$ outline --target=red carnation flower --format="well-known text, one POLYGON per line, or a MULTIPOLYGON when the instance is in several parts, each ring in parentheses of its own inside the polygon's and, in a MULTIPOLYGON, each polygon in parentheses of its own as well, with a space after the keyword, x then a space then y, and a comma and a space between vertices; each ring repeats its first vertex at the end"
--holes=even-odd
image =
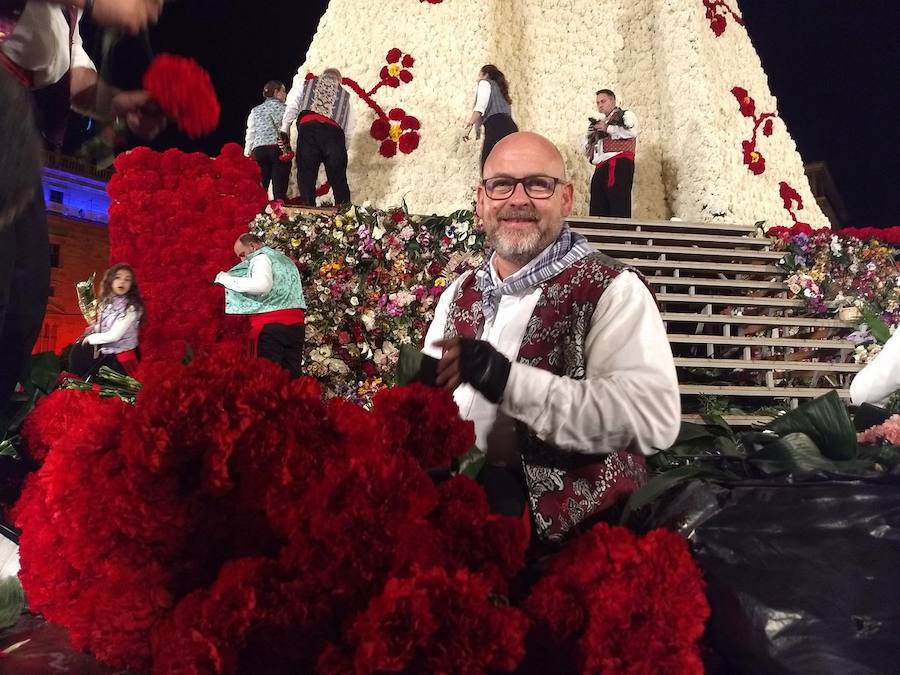
POLYGON ((534 587, 523 607, 534 623, 529 638, 536 648, 528 654, 529 661, 556 663, 556 672, 657 672, 676 673, 703 672, 697 644, 709 613, 701 573, 691 556, 686 542, 675 533, 659 529, 641 538, 625 528, 599 524, 571 544, 550 562, 546 574, 534 587), (651 589, 666 588, 664 601, 651 589))
POLYGON ((152 61, 144 76, 143 86, 159 104, 167 116, 173 120, 181 130, 191 137, 197 137, 210 133, 217 127, 220 114, 220 105, 215 93, 209 73, 194 60, 169 54, 161 54, 152 61))
POLYGON ((762 129, 764 135, 770 137, 773 132, 773 120, 770 118, 764 122, 762 129))
POLYGON ((395 155, 398 149, 405 154, 409 154, 418 147, 420 140, 420 123, 417 118, 406 114, 402 108, 392 108, 386 118, 381 117, 375 120, 370 128, 370 135, 376 140, 381 141, 379 152, 385 157, 391 157, 395 155))
POLYGON ((755 144, 750 141, 742 141, 743 155, 743 160, 749 169, 753 174, 758 175, 765 171, 765 159, 763 155, 755 149, 755 144))
POLYGON ((755 102, 746 89, 739 87, 734 87, 731 91, 738 103, 740 111, 743 116, 751 118, 755 117, 755 102))
POLYGON ((382 84, 394 88, 398 87, 402 83, 412 82, 413 76, 409 69, 414 65, 415 60, 411 55, 405 54, 398 48, 392 48, 386 55, 386 59, 387 64, 381 68, 379 75, 382 84))

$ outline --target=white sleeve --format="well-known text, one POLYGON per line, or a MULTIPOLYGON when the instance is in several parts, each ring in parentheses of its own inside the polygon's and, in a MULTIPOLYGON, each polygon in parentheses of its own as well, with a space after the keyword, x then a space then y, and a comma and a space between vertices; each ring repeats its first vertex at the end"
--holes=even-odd
POLYGON ((130 326, 135 323, 138 317, 137 311, 133 306, 129 306, 124 315, 117 319, 110 328, 109 330, 101 333, 92 333, 86 336, 83 341, 88 344, 95 345, 103 345, 116 342, 122 338, 130 326))
POLYGON ((345 139, 345 145, 349 148, 350 141, 356 122, 355 110, 351 99, 348 109, 347 117, 344 129, 345 139))
POLYGON ((680 399, 675 367, 663 323, 651 294, 636 275, 626 271, 612 281, 597 303, 585 344, 586 379, 576 380, 520 363, 513 363, 500 410, 525 423, 543 440, 565 450, 589 453, 608 453, 630 446, 647 455, 670 446, 676 438, 680 427, 680 399))
POLYGON ((296 121, 300 111, 299 106, 303 91, 306 85, 306 81, 302 78, 299 72, 294 79, 292 86, 285 103, 285 110, 281 124, 281 132, 289 133, 292 124, 296 121))
POLYGON ((850 386, 851 401, 855 405, 866 403, 883 406, 894 392, 900 389, 900 339, 896 332, 885 344, 881 351, 852 379, 850 386))
POLYGON ((229 289, 241 293, 263 295, 271 291, 274 283, 271 260, 265 255, 257 255, 251 260, 247 277, 237 277, 226 274, 217 275, 217 282, 229 289))
POLYGON ((490 100, 491 92, 491 87, 487 80, 479 80, 477 88, 476 99, 473 110, 478 112, 484 115, 490 100))
MULTIPOLYGON (((85 68, 96 72, 96 68, 94 64, 83 48, 83 44, 79 29, 74 31, 72 50, 71 68, 85 68)), ((82 13, 79 11, 78 21, 80 21, 82 13)))
POLYGON ((427 355, 440 359, 442 355, 442 350, 434 346, 434 342, 443 338, 445 334, 446 324, 449 313, 449 306, 456 294, 459 285, 467 275, 472 274, 471 270, 461 275, 451 284, 446 288, 439 298, 434 317, 429 327, 425 338, 423 347, 421 351, 427 355))
POLYGON ((247 119, 247 129, 245 139, 244 155, 249 157, 253 148, 251 147, 255 133, 255 124, 252 110, 247 119))
POLYGON ((636 116, 632 111, 629 110, 624 112, 623 117, 624 126, 611 125, 607 127, 607 133, 614 139, 624 139, 633 138, 638 135, 638 122, 636 116))

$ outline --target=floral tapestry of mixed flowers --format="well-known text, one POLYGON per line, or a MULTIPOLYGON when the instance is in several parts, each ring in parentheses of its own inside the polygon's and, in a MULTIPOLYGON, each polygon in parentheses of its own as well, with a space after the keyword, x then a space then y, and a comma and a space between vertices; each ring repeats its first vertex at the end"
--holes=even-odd
POLYGON ((483 258, 483 234, 476 228, 472 211, 458 211, 444 217, 411 215, 400 209, 379 210, 366 205, 350 207, 337 214, 324 213, 290 216, 276 205, 252 221, 249 229, 299 263, 307 303, 304 372, 320 380, 327 396, 339 396, 368 404, 379 389, 391 382, 399 357, 399 349, 403 344, 421 345, 439 296, 458 274, 479 265, 483 258))
POLYGON ((13 514, 20 528, 21 579, 32 609, 67 629, 72 643, 109 664, 153 673, 218 674, 275 672, 364 673, 441 673, 547 672, 542 665, 559 658, 552 672, 702 672, 698 642, 709 613, 702 577, 684 538, 661 529, 643 537, 623 528, 599 524, 558 555, 542 560, 540 582, 522 582, 531 530, 525 518, 491 514, 483 488, 462 474, 435 484, 430 469, 446 466, 474 443, 473 423, 461 421, 449 391, 416 385, 386 389, 375 395, 371 411, 337 397, 326 401, 312 377, 291 381, 286 372, 268 361, 242 359, 237 346, 214 348, 189 364, 161 361, 149 365, 135 404, 81 390, 60 390, 42 399, 29 419, 24 440, 41 454, 43 466, 30 477, 13 514))
POLYGON ((900 323, 900 275, 894 253, 900 239, 893 230, 855 229, 849 228, 834 232, 829 228, 814 229, 803 222, 789 227, 771 227, 765 234, 775 239, 775 249, 786 253, 780 264, 789 274, 786 280, 793 295, 803 300, 812 314, 830 315, 844 307, 854 307, 861 311, 863 324, 848 338, 858 344, 855 356, 857 361, 866 362, 880 350, 869 324, 878 319, 891 331, 900 323))

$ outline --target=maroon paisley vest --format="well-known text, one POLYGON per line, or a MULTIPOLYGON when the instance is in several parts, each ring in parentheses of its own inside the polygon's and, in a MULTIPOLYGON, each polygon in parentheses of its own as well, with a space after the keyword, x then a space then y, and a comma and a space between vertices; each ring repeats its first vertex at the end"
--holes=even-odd
MULTIPOLYGON (((562 451, 542 441, 522 423, 517 422, 519 446, 535 531, 540 538, 551 541, 560 541, 575 527, 610 507, 646 482, 646 466, 643 456, 626 448, 606 455, 562 451)), ((525 330, 517 361, 574 379, 584 379, 586 371, 584 346, 596 305, 609 284, 626 267, 598 251, 585 257, 542 285, 543 290, 525 330)), ((475 274, 470 274, 460 285, 449 312, 445 336, 478 337, 483 327, 482 301, 480 292, 474 288, 475 274)))

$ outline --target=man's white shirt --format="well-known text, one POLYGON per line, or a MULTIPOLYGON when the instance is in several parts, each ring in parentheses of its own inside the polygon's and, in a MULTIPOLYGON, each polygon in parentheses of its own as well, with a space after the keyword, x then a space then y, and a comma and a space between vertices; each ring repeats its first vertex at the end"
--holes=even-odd
MULTIPOLYGON (((587 453, 607 453, 630 446, 648 455, 673 443, 680 427, 680 402, 677 379, 668 338, 651 294, 636 274, 624 270, 607 287, 594 311, 585 344, 586 377, 583 381, 557 375, 516 361, 524 332, 542 291, 538 287, 516 295, 501 295, 493 321, 486 321, 480 338, 489 342, 513 363, 504 396, 499 406, 491 403, 469 385, 460 385, 453 394, 462 418, 474 421, 478 446, 487 451, 492 462, 503 464, 518 461, 514 419, 525 423, 540 439, 568 451, 587 453)), ((424 353, 440 359, 441 353, 432 343, 444 336, 450 304, 465 274, 443 292, 425 340, 424 353)), ((515 275, 525 274, 534 261, 515 275)))

